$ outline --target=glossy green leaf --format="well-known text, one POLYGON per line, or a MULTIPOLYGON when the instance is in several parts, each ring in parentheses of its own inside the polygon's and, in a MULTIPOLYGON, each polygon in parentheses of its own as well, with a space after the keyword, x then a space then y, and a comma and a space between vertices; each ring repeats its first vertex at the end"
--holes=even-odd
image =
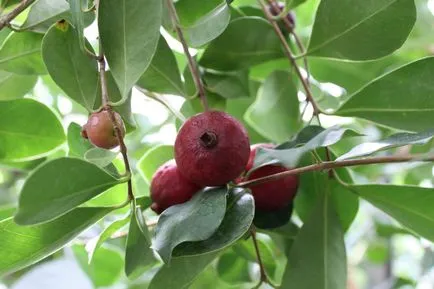
POLYGON ((434 221, 434 211, 430 208, 434 198, 434 190, 431 188, 424 188, 413 186, 374 185, 373 185, 351 186, 351 188, 361 197, 365 199, 394 218, 410 230, 427 239, 434 241, 434 232, 432 229, 434 221))
POLYGON ((249 73, 246 69, 241 71, 232 72, 226 73, 212 73, 208 71, 204 73, 203 77, 205 85, 207 90, 228 99, 237 98, 250 97, 249 77, 249 73))
POLYGON ((176 2, 176 9, 179 16, 181 27, 187 42, 192 47, 198 47, 203 46, 217 37, 224 32, 230 21, 230 10, 225 0, 209 0, 198 5, 195 0, 181 0, 176 2))
POLYGON ((244 190, 234 190, 229 195, 226 212, 222 222, 216 231, 206 240, 195 242, 184 242, 175 247, 173 254, 174 257, 178 256, 197 255, 217 251, 229 246, 242 237, 249 229, 253 220, 254 214, 254 201, 252 195, 244 190))
POLYGON ((56 21, 60 20, 68 14, 70 8, 68 2, 65 0, 40 0, 35 2, 35 4, 31 6, 28 16, 25 22, 21 25, 20 29, 33 31, 43 33, 56 21))
POLYGON ((393 71, 375 80, 357 92, 334 113, 341 116, 360 117, 382 125, 405 130, 414 131, 421 131, 432 129, 432 124, 434 121, 434 87, 426 84, 431 82, 431 76, 434 71, 434 58, 427 58, 417 61, 393 71))
POLYGON ((24 225, 31 225, 49 221, 63 215, 72 210, 77 206, 94 197, 111 187, 119 183, 119 181, 109 174, 95 165, 80 159, 70 158, 60 158, 45 163, 41 166, 31 175, 27 179, 22 189, 19 199, 19 208, 14 220, 19 224, 24 225))
POLYGON ((153 251, 151 248, 151 239, 149 235, 148 227, 144 221, 140 207, 133 210, 131 218, 130 226, 127 239, 126 251, 125 256, 125 272, 128 277, 132 279, 138 277, 150 266, 157 262, 156 261, 153 251))
POLYGON ((307 153, 318 148, 330 146, 338 142, 343 138, 351 136, 357 136, 358 134, 353 130, 336 126, 331 127, 325 130, 319 127, 306 127, 296 136, 294 141, 285 143, 275 149, 271 149, 259 148, 254 163, 254 168, 269 162, 276 162, 276 160, 283 165, 289 168, 296 167, 302 157, 307 153), (295 144, 299 145, 295 148, 295 144))
POLYGON ((83 4, 87 4, 87 0, 86 1, 82 0, 69 0, 70 9, 72 21, 71 22, 72 24, 75 28, 77 32, 79 42, 80 46, 83 50, 86 46, 85 41, 84 31, 83 31, 85 26, 84 21, 84 14, 83 9, 87 9, 87 5, 83 5, 83 4))
POLYGON ((153 176, 157 169, 168 160, 173 159, 173 146, 167 145, 161 145, 153 148, 147 151, 138 162, 137 167, 140 173, 148 184, 150 184, 153 176))
MULTIPOLYGON (((42 52, 45 64, 50 75, 59 87, 72 99, 87 109, 92 110, 97 96, 98 88, 99 87, 97 62, 84 53, 79 44, 79 40, 77 30, 67 22, 63 22, 52 26, 44 38, 42 52)), ((91 50, 89 43, 87 49, 91 50)))
POLYGON ((170 207, 161 214, 155 230, 155 234, 153 242, 153 247, 159 254, 165 263, 170 263, 173 249, 178 245, 185 242, 202 241, 209 239, 218 229, 224 219, 226 207, 226 200, 227 192, 226 188, 214 188, 210 189, 206 189, 198 193, 188 202, 170 207))
POLYGON ((81 126, 75 123, 71 123, 68 128, 67 134, 67 138, 69 149, 69 156, 71 156, 83 158, 86 152, 92 148, 93 148, 93 145, 86 139, 81 136, 81 132, 82 128, 81 126))
POLYGON ((7 205, 5 206, 1 206, 0 209, 0 221, 11 217, 13 216, 16 210, 15 206, 11 206, 7 205))
POLYGON ((348 152, 337 159, 337 160, 341 160, 353 158, 370 155, 379 151, 402 146, 409 145, 425 144, 429 142, 434 136, 434 130, 429 130, 424 132, 415 134, 411 133, 401 133, 395 134, 383 140, 369 142, 360 144, 353 148, 348 152))
POLYGON ((282 57, 283 55, 281 44, 272 27, 266 20, 254 17, 244 17, 232 21, 224 32, 209 45, 200 59, 200 65, 209 68, 223 71, 240 70, 263 62, 282 57), (233 43, 242 43, 242 45, 233 45, 233 43))
POLYGON ((85 160, 86 160, 102 168, 107 166, 116 158, 119 153, 117 152, 112 151, 99 148, 92 148, 86 152, 84 156, 85 160))
POLYGON ((301 125, 299 105, 297 94, 297 89, 290 73, 282 71, 275 71, 267 78, 258 93, 256 100, 248 109, 245 114, 245 119, 254 129, 267 138, 277 142, 282 142, 288 139, 298 131, 301 125))
POLYGON ((330 288, 337 289, 345 289, 347 284, 347 266, 344 239, 344 234, 332 203, 329 196, 325 195, 318 203, 317 207, 306 222, 300 231, 292 247, 288 257, 288 263, 283 278, 281 287, 284 288, 313 289, 311 288, 324 289, 330 288))
POLYGON ((131 219, 131 215, 129 214, 123 218, 117 220, 113 222, 102 231, 94 245, 88 249, 88 263, 91 263, 95 254, 98 250, 103 244, 106 241, 115 233, 125 226, 129 223, 131 219))
POLYGON ((179 95, 184 96, 184 90, 176 59, 172 51, 163 36, 160 36, 156 52, 149 66, 145 72, 140 78, 137 83, 138 86, 149 91, 153 92, 179 95))
POLYGON ((122 96, 125 97, 150 64, 153 56, 156 50, 160 34, 159 30, 160 28, 162 13, 162 0, 149 0, 144 2, 139 0, 107 0, 101 2, 99 6, 98 25, 103 47, 109 66, 118 86, 122 96))
POLYGON ((88 255, 84 246, 80 245, 74 245, 72 248, 75 256, 80 266, 83 270, 88 276, 91 280, 95 287, 106 287, 114 284, 121 276, 123 265, 123 257, 120 252, 120 250, 115 247, 104 246, 99 249, 95 254, 92 263, 88 262, 88 255))
POLYGON ((2 120, 0 123, 0 161, 20 161, 37 159, 47 155, 65 142, 65 136, 63 128, 58 118, 48 107, 34 100, 28 99, 18 99, 7 101, 0 101, 0 113, 2 120))
POLYGON ((37 80, 37 76, 29 75, 30 76, 24 75, 20 75, 4 71, 0 71, 0 100, 9 100, 19 98, 21 98, 25 95, 32 90, 35 85, 37 80))
POLYGON ((411 31, 416 20, 416 8, 413 0, 381 0, 369 1, 347 0, 323 0, 320 4, 316 15, 311 38, 308 48, 308 55, 333 58, 357 60, 368 60, 383 57, 390 54, 402 46, 411 31))
POLYGON ((46 74, 46 69, 41 56, 41 46, 43 35, 31 32, 13 32, 7 38, 0 49, 0 69, 6 71, 18 74, 30 75, 46 74))
POLYGON ((25 227, 15 224, 12 218, 7 219, 0 222, 0 232, 2 237, 0 240, 0 276, 9 272, 14 272, 26 267, 52 254, 60 249, 87 228, 96 222, 111 211, 111 208, 78 208, 61 217, 48 223, 38 225, 29 227, 25 227))
POLYGON ((149 285, 149 289, 161 289, 174 288, 185 289, 189 287, 189 286, 200 273, 205 270, 208 265, 218 256, 220 252, 211 253, 197 256, 182 257, 173 259, 170 264, 163 265, 154 277, 149 285))

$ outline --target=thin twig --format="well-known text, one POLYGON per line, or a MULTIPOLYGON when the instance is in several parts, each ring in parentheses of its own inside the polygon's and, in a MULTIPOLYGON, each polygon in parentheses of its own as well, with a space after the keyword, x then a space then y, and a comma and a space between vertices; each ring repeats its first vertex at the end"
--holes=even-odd
POLYGON ((286 55, 289 61, 294 68, 296 73, 300 80, 305 91, 307 98, 312 105, 313 109, 314 115, 317 115, 321 112, 314 99, 309 86, 306 80, 303 76, 300 69, 297 64, 290 47, 286 40, 285 36, 284 36, 277 23, 273 18, 273 17, 268 10, 266 5, 262 0, 258 0, 267 19, 273 27, 275 32, 279 38, 284 48, 285 55, 286 55))
POLYGON ((260 178, 244 182, 238 184, 237 187, 249 187, 272 181, 286 177, 290 175, 294 175, 308 172, 317 171, 327 170, 337 168, 356 166, 363 165, 379 164, 390 163, 397 163, 418 161, 425 162, 434 162, 434 156, 426 157, 415 155, 407 155, 405 156, 396 156, 376 157, 372 157, 361 159, 355 159, 339 161, 330 161, 317 164, 313 164, 308 166, 296 168, 283 172, 260 178))
POLYGON ((24 0, 20 2, 17 7, 15 7, 12 11, 7 14, 6 14, 1 17, 0 18, 0 29, 1 31, 4 27, 9 25, 11 21, 15 18, 22 12, 32 4, 36 0, 24 0))
POLYGON ((131 176, 131 169, 127 153, 127 148, 123 139, 122 133, 120 127, 119 127, 113 110, 109 103, 108 87, 106 78, 105 69, 106 63, 105 65, 105 60, 102 46, 100 40, 99 55, 98 59, 99 67, 99 71, 101 87, 102 103, 104 111, 105 109, 109 114, 110 118, 114 128, 115 134, 118 140, 125 167, 126 172, 130 177, 127 183, 128 191, 128 197, 129 201, 134 199, 131 176))
POLYGON ((269 283, 268 277, 263 263, 258 245, 258 242, 256 236, 256 229, 253 224, 251 228, 251 232, 252 242, 253 242, 257 258, 257 261, 260 268, 260 279, 259 284, 255 287, 253 288, 259 288, 263 282, 268 283, 269 283))
POLYGON ((200 73, 196 62, 191 55, 186 41, 181 28, 180 27, 180 22, 177 14, 176 9, 173 3, 173 0, 167 0, 167 4, 173 25, 175 29, 179 39, 183 47, 183 49, 188 61, 188 65, 194 80, 197 91, 198 90, 199 94, 204 110, 207 111, 209 110, 208 102, 207 101, 205 89, 201 79, 200 73))

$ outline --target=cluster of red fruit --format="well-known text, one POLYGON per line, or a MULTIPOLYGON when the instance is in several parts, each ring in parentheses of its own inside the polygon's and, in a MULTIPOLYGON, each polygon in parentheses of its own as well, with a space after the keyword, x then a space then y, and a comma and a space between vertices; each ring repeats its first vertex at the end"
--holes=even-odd
MULTIPOLYGON (((175 144, 175 160, 170 160, 159 168, 153 177, 151 185, 151 196, 153 203, 151 207, 155 212, 160 213, 170 206, 186 202, 196 193, 206 186, 221 186, 233 181, 237 183, 286 171, 288 169, 276 164, 264 166, 249 172, 253 167, 256 152, 259 147, 273 148, 273 144, 257 144, 250 147, 247 132, 240 122, 224 112, 211 111, 199 114, 186 121, 179 131, 175 144)), ((255 205, 258 210, 267 211, 275 211, 288 206, 294 198, 298 187, 298 176, 291 175, 280 179, 251 187, 252 194, 255 200, 255 205)))
MULTIPOLYGON (((151 185, 152 210, 159 214, 170 206, 186 202, 196 193, 205 187, 216 186, 222 186, 233 181, 237 183, 267 176, 286 171, 286 168, 277 164, 268 165, 252 170, 257 149, 261 147, 272 148, 273 144, 257 144, 250 147, 249 139, 246 130, 240 122, 226 113, 215 111, 210 111, 193 116, 184 123, 177 136, 175 144, 175 160, 171 160, 162 165, 154 174, 151 185)), ((298 176, 291 175, 286 177, 251 187, 252 195, 254 196, 256 209, 264 211, 275 211, 287 207, 294 199, 298 186, 298 176)), ((119 145, 109 112, 102 110, 91 115, 82 130, 82 136, 98 147, 111 149, 119 145)), ((123 138, 125 134, 125 128, 119 113, 113 112, 117 124, 123 138)))

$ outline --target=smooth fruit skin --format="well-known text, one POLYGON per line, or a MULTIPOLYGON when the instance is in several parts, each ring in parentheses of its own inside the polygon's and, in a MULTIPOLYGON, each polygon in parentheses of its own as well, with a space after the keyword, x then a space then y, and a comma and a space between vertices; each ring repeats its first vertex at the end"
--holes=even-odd
POLYGON ((170 206, 186 202, 196 193, 201 190, 201 187, 196 185, 189 181, 180 174, 177 165, 173 159, 160 166, 153 176, 150 189, 150 193, 152 201, 151 209, 159 214, 170 206))
POLYGON ((252 169, 258 148, 270 148, 270 149, 274 148, 274 144, 268 143, 259 143, 251 146, 251 150, 248 162, 246 166, 246 171, 248 171, 252 169))
POLYGON ((201 186, 221 186, 237 178, 244 170, 249 158, 250 152, 250 147, 248 135, 246 130, 240 122, 231 116, 224 112, 214 111, 208 111, 194 116, 187 120, 180 129, 175 142, 175 159, 181 173, 189 180, 201 186))
MULTIPOLYGON (((275 211, 283 208, 289 205, 295 197, 298 187, 299 180, 297 175, 291 175, 284 178, 251 187, 252 194, 255 200, 255 205, 258 210, 269 211, 275 211)), ((266 165, 268 166, 261 167, 255 170, 251 173, 243 180, 250 180, 259 178, 282 172, 288 171, 285 167, 278 165, 266 165)), ((272 148, 275 146, 270 143, 260 143, 251 146, 251 151, 248 163, 245 168, 247 172, 252 169, 258 148, 272 148)))
MULTIPOLYGON (((98 147, 106 149, 110 149, 114 148, 120 144, 116 136, 115 130, 110 117, 109 112, 104 110, 99 112, 94 113, 89 117, 88 121, 83 128, 82 132, 82 136, 89 139, 91 143, 98 147)), ((122 139, 125 135, 125 127, 121 117, 117 112, 114 112, 115 118, 118 125, 121 131, 122 139)))
MULTIPOLYGON (((273 181, 268 182, 251 187, 252 193, 255 200, 255 207, 260 210, 271 211, 280 209, 290 204, 295 197, 298 189, 299 179, 297 175, 289 175, 289 176, 273 181)), ((247 180, 251 180, 287 171, 286 168, 279 165, 266 165, 268 166, 261 167, 255 170, 248 176, 247 180)))

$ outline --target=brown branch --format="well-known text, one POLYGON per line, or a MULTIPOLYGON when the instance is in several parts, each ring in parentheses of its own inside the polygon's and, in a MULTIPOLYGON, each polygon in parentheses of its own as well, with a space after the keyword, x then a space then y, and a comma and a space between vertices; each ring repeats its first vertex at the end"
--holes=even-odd
POLYGON ((129 176, 129 179, 127 183, 128 191, 128 198, 130 201, 134 199, 133 189, 132 185, 131 174, 131 169, 127 153, 127 148, 124 141, 120 127, 119 127, 113 110, 109 103, 108 87, 106 78, 105 69, 106 65, 102 46, 100 40, 99 54, 98 58, 99 68, 100 81, 101 85, 101 93, 103 109, 108 112, 115 131, 115 134, 118 140, 125 167, 126 172, 129 176))
POLYGON ((10 12, 0 17, 0 30, 2 30, 5 26, 9 26, 11 21, 15 18, 22 12, 32 4, 36 0, 24 0, 20 2, 17 7, 16 7, 10 12))
POLYGON ((313 164, 308 166, 296 168, 283 172, 252 180, 240 183, 236 186, 241 187, 249 187, 272 181, 286 177, 290 175, 294 175, 309 172, 326 170, 345 167, 349 167, 363 165, 379 164, 392 163, 397 163, 417 161, 430 162, 434 162, 434 156, 424 157, 416 155, 407 155, 405 156, 395 156, 377 157, 373 157, 361 159, 355 159, 339 161, 329 161, 317 164, 313 164))
POLYGON ((173 3, 173 0, 167 0, 167 4, 173 25, 180 41, 182 45, 183 49, 188 61, 188 65, 194 80, 197 91, 198 89, 200 100, 201 98, 202 105, 205 111, 209 111, 208 101, 207 101, 205 89, 203 84, 201 78, 196 61, 194 60, 189 51, 189 49, 181 28, 180 27, 180 23, 179 18, 177 14, 176 9, 173 3))
POLYGON ((294 68, 298 77, 300 80, 305 91, 308 101, 312 104, 314 115, 318 115, 321 112, 316 103, 314 99, 309 86, 306 80, 301 73, 301 71, 297 64, 290 47, 286 40, 286 39, 279 27, 277 23, 273 18, 273 17, 268 10, 263 0, 258 0, 267 19, 273 27, 275 32, 282 44, 284 48, 285 55, 286 55, 289 61, 294 68))
POLYGON ((251 229, 251 233, 252 241, 254 245, 255 252, 257 257, 257 262, 260 268, 260 280, 257 286, 253 288, 259 288, 265 281, 265 283, 269 283, 268 277, 266 273, 265 267, 262 260, 259 248, 258 243, 256 236, 256 229, 254 225, 252 225, 251 229))

